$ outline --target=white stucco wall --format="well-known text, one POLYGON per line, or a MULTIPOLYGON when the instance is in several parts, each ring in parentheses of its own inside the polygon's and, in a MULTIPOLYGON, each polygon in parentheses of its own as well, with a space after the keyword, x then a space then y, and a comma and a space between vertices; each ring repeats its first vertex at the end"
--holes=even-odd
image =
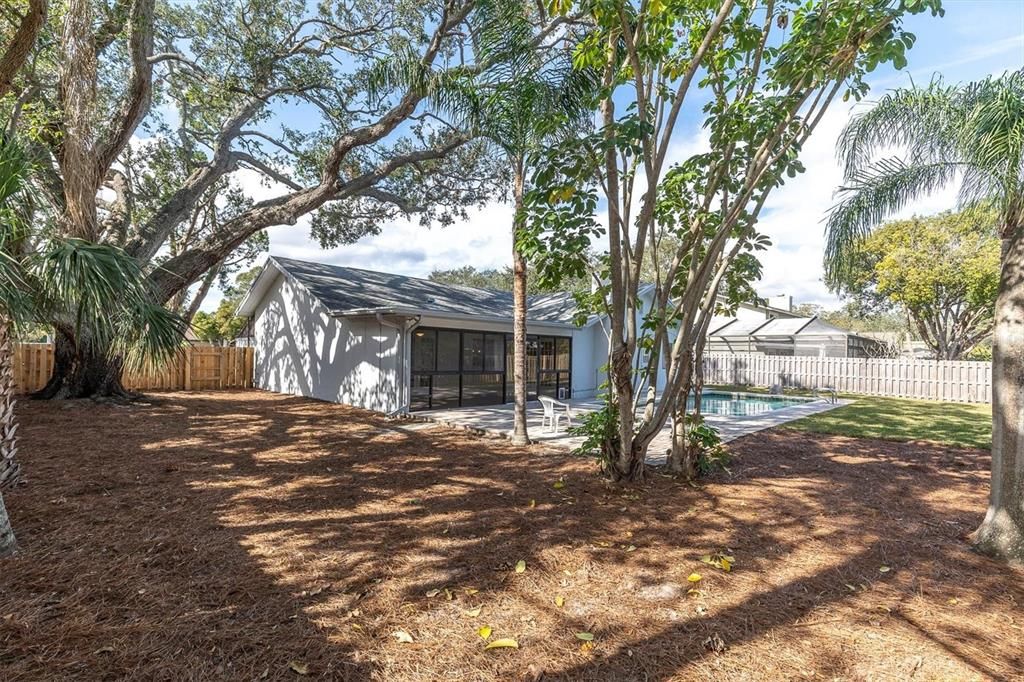
POLYGON ((271 391, 332 401, 384 412, 399 410, 405 392, 400 365, 399 330, 382 324, 372 318, 331 318, 315 298, 279 273, 257 308, 254 318, 255 361, 254 380, 258 387, 271 391))

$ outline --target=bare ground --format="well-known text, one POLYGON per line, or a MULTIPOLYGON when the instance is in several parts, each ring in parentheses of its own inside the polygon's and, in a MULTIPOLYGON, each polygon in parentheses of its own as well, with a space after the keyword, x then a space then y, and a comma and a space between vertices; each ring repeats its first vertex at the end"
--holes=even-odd
POLYGON ((257 392, 155 395, 148 406, 22 403, 21 452, 28 482, 6 497, 23 549, 16 559, 0 564, 0 680, 119 680, 302 679, 392 680, 592 679, 767 680, 792 679, 901 680, 1023 679, 1024 661, 1024 574, 971 553, 964 538, 979 522, 986 502, 988 455, 981 451, 820 436, 778 430, 737 441, 733 465, 698 489, 657 475, 646 486, 616 490, 597 476, 594 463, 433 427, 422 430, 343 406, 257 392), (515 638, 521 648, 485 651, 478 627, 490 626, 492 639, 515 638), (723 551, 737 560, 729 573, 700 562, 703 555, 723 551), (575 637, 580 631, 594 634, 592 646, 575 637), (695 595, 686 577, 701 574, 695 595))

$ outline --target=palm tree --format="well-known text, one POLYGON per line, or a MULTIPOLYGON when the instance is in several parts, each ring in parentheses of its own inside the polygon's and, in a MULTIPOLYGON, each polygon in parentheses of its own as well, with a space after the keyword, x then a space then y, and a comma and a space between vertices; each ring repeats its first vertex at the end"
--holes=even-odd
POLYGON ((538 48, 534 28, 530 22, 526 6, 515 2, 481 4, 478 36, 482 59, 496 65, 483 74, 475 85, 471 127, 501 150, 511 175, 514 213, 513 224, 513 337, 514 423, 512 442, 521 446, 529 443, 526 414, 526 370, 527 263, 516 241, 524 226, 523 202, 529 158, 545 142, 583 128, 593 110, 593 96, 596 81, 588 71, 573 68, 566 48, 538 48))
POLYGON ((1024 69, 977 82, 951 87, 937 80, 927 86, 894 90, 868 111, 854 116, 839 141, 839 155, 845 166, 845 181, 827 221, 826 276, 834 280, 847 266, 855 243, 883 219, 918 198, 950 185, 959 185, 959 204, 995 209, 1002 243, 1001 270, 993 336, 993 430, 990 504, 985 519, 972 538, 978 549, 991 555, 1024 562, 1024 100, 1024 69), (875 158, 892 147, 903 151, 897 156, 875 158))
MULTIPOLYGON (((30 189, 31 168, 17 143, 10 139, 0 141, 0 493, 18 483, 20 467, 17 461, 17 423, 15 411, 12 332, 19 324, 50 318, 58 311, 110 343, 130 367, 139 367, 145 359, 159 364, 168 360, 181 348, 185 327, 182 320, 152 301, 143 274, 134 260, 118 248, 72 239, 53 239, 41 216, 35 212, 30 189)), ((0 558, 14 553, 16 541, 3 500, 0 494, 0 558)))
POLYGON ((8 556, 16 550, 16 540, 3 499, 3 490, 12 488, 20 478, 20 466, 17 460, 17 425, 14 413, 14 398, 13 347, 11 341, 12 322, 18 311, 24 310, 26 288, 21 277, 20 266, 12 252, 24 234, 25 220, 24 188, 27 178, 27 164, 15 144, 0 144, 0 557, 8 556))

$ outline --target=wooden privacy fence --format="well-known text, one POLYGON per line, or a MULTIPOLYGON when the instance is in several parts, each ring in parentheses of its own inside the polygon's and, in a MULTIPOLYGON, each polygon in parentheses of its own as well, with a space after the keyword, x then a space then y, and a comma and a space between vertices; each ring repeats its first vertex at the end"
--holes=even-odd
POLYGON ((906 359, 846 358, 770 356, 753 354, 713 354, 704 356, 704 380, 706 384, 726 384, 768 386, 776 384, 809 389, 828 386, 842 392, 872 395, 980 403, 991 403, 991 362, 906 359))
MULTIPOLYGON (((253 367, 253 349, 246 347, 226 347, 203 345, 194 345, 185 348, 176 359, 159 368, 147 367, 137 372, 126 372, 122 380, 126 388, 137 390, 208 390, 252 387, 253 367)), ((53 345, 46 343, 21 343, 15 345, 14 371, 17 391, 27 393, 41 389, 50 377, 54 363, 53 345)))

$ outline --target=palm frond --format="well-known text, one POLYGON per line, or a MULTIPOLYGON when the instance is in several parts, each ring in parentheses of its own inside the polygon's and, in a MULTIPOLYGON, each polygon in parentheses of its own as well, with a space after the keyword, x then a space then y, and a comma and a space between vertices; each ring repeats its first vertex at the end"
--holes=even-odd
POLYGON ((142 299, 133 301, 131 306, 125 309, 118 319, 118 328, 113 347, 114 352, 124 359, 125 368, 131 371, 138 371, 147 365, 162 366, 174 359, 185 345, 185 334, 188 328, 188 323, 184 318, 159 305, 147 300, 142 299))
POLYGON ((97 244, 77 239, 67 239, 51 243, 34 261, 31 269, 40 315, 47 319, 68 319, 82 335, 127 356, 130 362, 141 362, 143 358, 158 364, 168 360, 180 348, 184 338, 185 322, 154 303, 137 262, 121 249, 110 245, 97 244))
POLYGON ((962 164, 946 162, 910 164, 897 156, 878 161, 859 171, 837 193, 839 200, 829 211, 825 228, 826 239, 825 258, 826 282, 832 285, 847 268, 853 247, 878 224, 913 201, 952 183, 962 168, 962 164))
POLYGON ((836 151, 847 178, 870 163, 875 155, 891 147, 900 147, 906 151, 909 159, 922 163, 949 157, 956 148, 963 117, 957 89, 946 85, 939 81, 934 81, 925 88, 898 89, 887 94, 870 109, 855 113, 840 136, 836 151))
POLYGON ((13 138, 0 141, 0 307, 11 322, 18 326, 28 321, 32 310, 31 298, 19 254, 31 224, 33 204, 29 190, 30 165, 24 152, 13 138))

